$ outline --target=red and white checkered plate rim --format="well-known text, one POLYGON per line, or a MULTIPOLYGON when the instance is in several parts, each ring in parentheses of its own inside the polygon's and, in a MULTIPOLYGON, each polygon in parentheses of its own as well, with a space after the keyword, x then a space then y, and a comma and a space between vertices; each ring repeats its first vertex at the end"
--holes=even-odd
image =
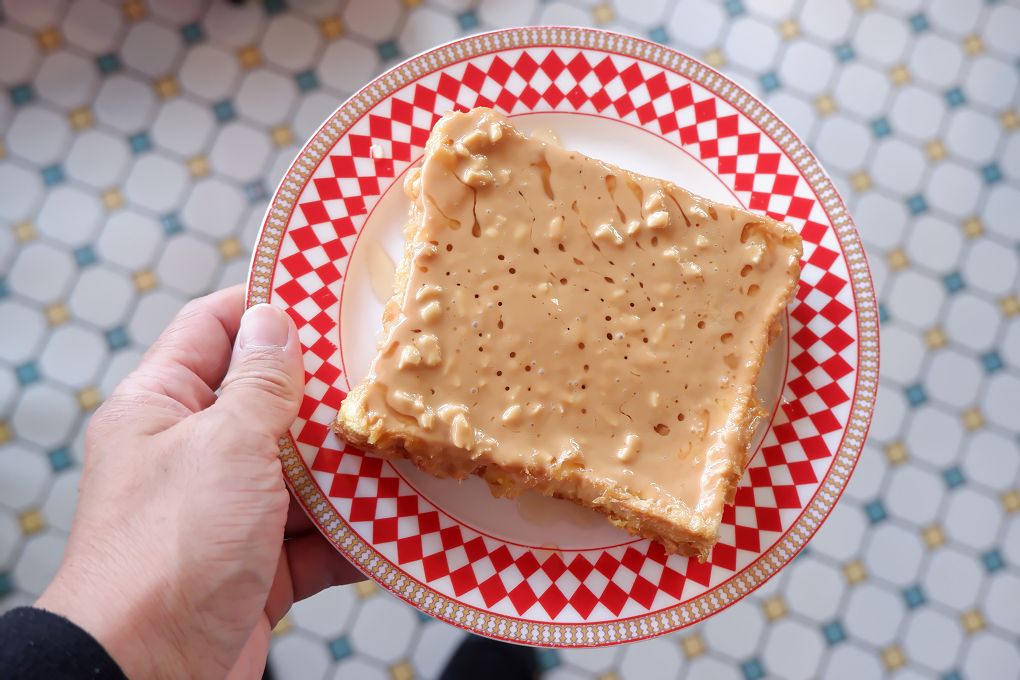
POLYGON ((806 146, 762 103, 713 69, 674 50, 636 38, 593 29, 540 27, 503 30, 462 39, 417 56, 374 80, 339 108, 301 150, 272 200, 252 259, 247 304, 270 302, 285 308, 297 324, 305 357, 306 389, 298 418, 281 444, 283 467, 292 490, 321 530, 343 555, 387 589, 424 612, 478 634, 543 646, 596 646, 636 640, 679 629, 723 609, 761 585, 797 554, 827 517, 849 479, 867 433, 878 379, 878 318, 872 282, 858 234, 834 186, 806 146), (433 124, 447 110, 485 105, 512 115, 550 111, 595 115, 635 125, 685 149, 724 182, 745 206, 792 224, 804 237, 802 283, 789 311, 790 348, 781 404, 762 445, 740 483, 734 506, 725 510, 720 539, 707 563, 666 554, 657 543, 643 540, 597 550, 544 550, 501 541, 457 520, 415 490, 387 462, 348 447, 329 428, 348 386, 341 358, 338 308, 349 257, 361 228, 379 198, 420 155, 433 124))

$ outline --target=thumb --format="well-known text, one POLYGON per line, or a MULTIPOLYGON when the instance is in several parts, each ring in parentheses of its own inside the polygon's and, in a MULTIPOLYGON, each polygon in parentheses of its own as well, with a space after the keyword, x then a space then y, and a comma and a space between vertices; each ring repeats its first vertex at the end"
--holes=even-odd
POLYGON ((242 318, 234 345, 229 368, 221 387, 221 394, 211 409, 229 412, 231 419, 256 433, 278 438, 289 428, 297 414, 303 391, 304 370, 296 327, 287 314, 271 304, 260 304, 247 309, 242 318))

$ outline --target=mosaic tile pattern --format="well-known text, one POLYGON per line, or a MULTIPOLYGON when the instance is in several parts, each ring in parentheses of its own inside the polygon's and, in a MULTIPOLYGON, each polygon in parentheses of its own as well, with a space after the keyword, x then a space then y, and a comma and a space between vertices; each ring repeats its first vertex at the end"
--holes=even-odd
MULTIPOLYGON (((0 4, 0 610, 33 601, 57 567, 73 509, 85 420, 187 298, 244 278, 248 254, 270 193, 303 141, 344 98, 389 64, 458 35, 520 23, 601 25, 668 43, 719 68, 763 98, 811 144, 846 196, 870 255, 884 321, 882 383, 870 440, 842 502, 805 552, 765 587, 712 619, 674 635, 618 648, 542 652, 548 678, 872 678, 1005 678, 1020 675, 1020 191, 1020 4, 971 0, 651 0, 640 2, 453 0, 272 0, 241 5, 189 1, 5 0, 0 4)), ((296 607, 278 628, 271 664, 282 678, 434 678, 462 633, 364 585, 334 589, 296 607)))

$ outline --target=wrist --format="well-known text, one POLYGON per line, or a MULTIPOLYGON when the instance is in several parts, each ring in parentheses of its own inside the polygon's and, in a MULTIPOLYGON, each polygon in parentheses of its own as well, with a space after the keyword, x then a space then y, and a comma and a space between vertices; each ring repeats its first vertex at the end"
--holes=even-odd
POLYGON ((129 593, 109 583, 96 583, 97 579, 68 575, 64 566, 34 605, 64 617, 90 634, 110 655, 128 678, 159 678, 184 677, 188 675, 181 636, 172 629, 174 618, 167 604, 157 592, 146 593, 144 588, 129 593))

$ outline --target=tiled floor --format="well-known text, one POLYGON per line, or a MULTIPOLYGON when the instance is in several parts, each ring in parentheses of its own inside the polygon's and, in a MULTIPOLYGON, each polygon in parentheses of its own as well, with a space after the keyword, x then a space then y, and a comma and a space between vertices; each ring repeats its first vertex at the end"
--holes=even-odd
MULTIPOLYGON (((785 677, 1011 678, 1020 676, 1020 116, 1020 3, 967 0, 699 0, 599 3, 478 0, 279 0, 235 6, 198 1, 4 0, 0 17, 0 513, 0 609, 32 601, 56 568, 73 509, 84 422, 186 298, 241 279, 268 196, 306 136, 350 93, 390 63, 466 32, 521 23, 574 23, 615 28, 672 44, 722 69, 761 96, 809 141, 843 190, 869 249, 883 320, 882 385, 871 436, 849 490, 806 553, 760 591, 709 621, 675 635, 621 648, 542 653, 549 678, 734 678, 785 677)), ((272 664, 281 678, 434 678, 460 634, 365 585, 333 590, 296 607, 277 632, 272 664)))

